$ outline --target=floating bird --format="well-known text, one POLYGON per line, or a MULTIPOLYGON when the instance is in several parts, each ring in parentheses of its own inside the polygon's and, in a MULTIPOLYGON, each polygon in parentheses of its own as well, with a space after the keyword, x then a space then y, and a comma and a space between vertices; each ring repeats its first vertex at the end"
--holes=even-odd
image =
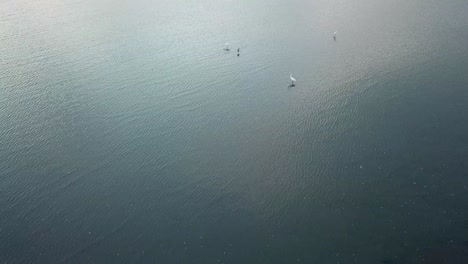
POLYGON ((227 51, 231 50, 229 48, 229 43, 225 43, 226 48, 224 49, 227 51))
POLYGON ((291 86, 295 86, 296 79, 293 77, 292 76, 292 72, 290 75, 290 79, 292 82, 291 86))

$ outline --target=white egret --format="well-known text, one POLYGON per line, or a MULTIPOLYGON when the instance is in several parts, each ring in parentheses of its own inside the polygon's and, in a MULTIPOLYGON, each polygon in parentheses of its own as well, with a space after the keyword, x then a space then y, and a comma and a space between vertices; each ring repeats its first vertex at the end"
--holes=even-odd
POLYGON ((333 38, 336 39, 336 36, 338 32, 336 30, 333 35, 333 38))
POLYGON ((296 79, 292 76, 292 72, 290 75, 290 79, 292 82, 291 86, 295 86, 296 79))

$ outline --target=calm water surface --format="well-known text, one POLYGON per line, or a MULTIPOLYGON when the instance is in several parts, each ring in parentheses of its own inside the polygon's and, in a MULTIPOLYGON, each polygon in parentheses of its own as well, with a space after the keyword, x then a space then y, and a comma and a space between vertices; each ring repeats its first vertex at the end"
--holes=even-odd
POLYGON ((468 242, 468 1, 464 0, 355 0, 237 0, 139 0, 135 1, 83 0, 1 0, 0 9, 0 263, 423 263, 429 259, 450 258, 451 263, 467 263, 468 242), (296 87, 289 87, 290 72, 298 79, 296 87), (223 51, 225 41, 231 43, 231 52, 223 51), (336 42, 331 36, 338 30, 336 42))

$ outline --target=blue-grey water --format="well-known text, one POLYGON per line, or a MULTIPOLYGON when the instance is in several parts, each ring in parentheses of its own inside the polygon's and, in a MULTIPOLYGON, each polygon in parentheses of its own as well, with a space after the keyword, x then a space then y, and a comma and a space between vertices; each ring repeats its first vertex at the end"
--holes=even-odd
POLYGON ((116 0, 0 0, 0 263, 395 263, 467 263, 468 241, 468 2, 464 0, 270 0, 116 0), (297 80, 296 87, 290 87, 290 72, 297 80), (230 42, 231 51, 223 51, 225 42, 230 42))

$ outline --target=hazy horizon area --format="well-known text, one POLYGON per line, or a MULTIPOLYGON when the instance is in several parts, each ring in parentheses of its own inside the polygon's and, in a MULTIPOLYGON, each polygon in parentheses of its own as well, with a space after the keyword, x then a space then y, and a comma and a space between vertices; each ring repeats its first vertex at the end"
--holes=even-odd
POLYGON ((0 9, 0 263, 235 263, 331 263, 388 264, 431 263, 468 263, 468 0, 399 0, 236 0, 117 0, 1 0, 0 9), (290 74, 298 81, 291 86, 290 74))

